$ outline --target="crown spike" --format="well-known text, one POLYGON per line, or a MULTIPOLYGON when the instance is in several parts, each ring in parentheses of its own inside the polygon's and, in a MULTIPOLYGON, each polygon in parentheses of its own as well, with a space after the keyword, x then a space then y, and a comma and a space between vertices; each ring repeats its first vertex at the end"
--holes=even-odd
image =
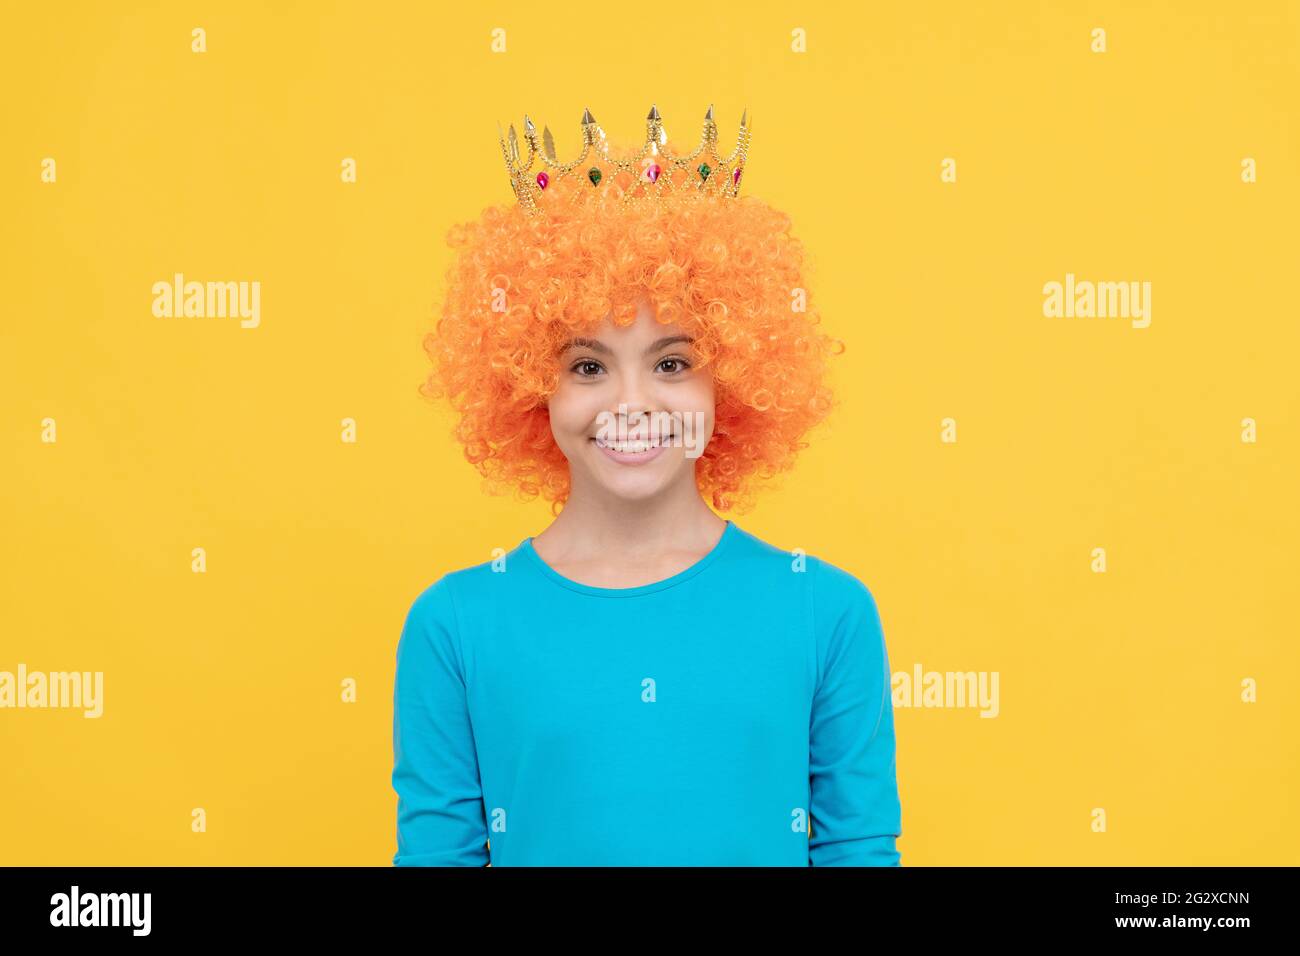
POLYGON ((713 104, 710 104, 708 109, 706 112, 704 119, 709 122, 714 122, 713 109, 713 104))
POLYGON ((557 156, 553 136, 547 125, 543 131, 543 141, 545 154, 551 161, 557 161, 557 156))
POLYGON ((591 125, 596 123, 596 122, 589 109, 584 108, 584 113, 581 121, 583 125, 591 125))
POLYGON ((509 145, 510 157, 512 161, 517 164, 520 158, 519 153, 518 139, 515 127, 512 122, 509 129, 509 145))
POLYGON ((526 133, 531 134, 535 133, 535 126, 529 117, 525 113, 524 120, 526 133))
POLYGON ((652 104, 652 107, 647 117, 648 120, 657 121, 661 119, 661 117, 656 106, 652 104))
POLYGON ((507 146, 506 135, 498 120, 496 123, 498 130, 500 144, 503 156, 506 159, 508 167, 510 163, 510 154, 507 146))

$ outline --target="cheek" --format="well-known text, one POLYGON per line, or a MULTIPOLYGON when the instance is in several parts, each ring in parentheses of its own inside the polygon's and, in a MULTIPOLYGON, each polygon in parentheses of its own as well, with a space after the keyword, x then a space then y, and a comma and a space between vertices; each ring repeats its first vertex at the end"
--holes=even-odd
POLYGON ((707 434, 712 431, 715 414, 715 404, 716 398, 712 380, 707 378, 694 385, 682 398, 680 411, 695 416, 695 421, 701 425, 703 433, 707 434), (702 413, 696 416, 697 412, 702 413))
POLYGON ((554 436, 560 444, 572 443, 574 435, 581 435, 589 431, 595 412, 591 410, 592 396, 580 389, 567 388, 562 384, 559 389, 550 396, 547 403, 551 429, 554 436))
POLYGON ((710 440, 715 426, 715 403, 716 399, 712 378, 701 381, 693 380, 689 383, 681 383, 671 398, 671 409, 681 415, 679 427, 683 429, 681 439, 686 449, 682 454, 692 462, 700 456, 710 440))

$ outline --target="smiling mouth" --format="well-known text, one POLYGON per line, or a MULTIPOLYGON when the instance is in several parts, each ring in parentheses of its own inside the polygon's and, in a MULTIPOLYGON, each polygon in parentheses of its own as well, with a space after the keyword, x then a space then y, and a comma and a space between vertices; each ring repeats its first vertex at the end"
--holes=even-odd
POLYGON ((625 455, 643 454, 671 444, 675 438, 675 434, 660 437, 652 440, 607 441, 599 438, 591 438, 597 447, 607 449, 625 455))

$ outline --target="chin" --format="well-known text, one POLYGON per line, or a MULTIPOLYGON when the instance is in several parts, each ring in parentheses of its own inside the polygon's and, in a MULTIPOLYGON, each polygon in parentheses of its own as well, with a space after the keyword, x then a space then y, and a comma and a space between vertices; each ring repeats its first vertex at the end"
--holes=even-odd
POLYGON ((610 496, 631 501, 652 498, 674 484, 678 477, 676 468, 665 468, 651 473, 649 468, 628 468, 623 472, 618 464, 608 468, 598 463, 589 473, 592 483, 610 496), (613 474, 609 473, 616 469, 620 469, 613 474))
POLYGON ((669 486, 672 482, 666 481, 651 481, 640 479, 637 480, 617 481, 612 482, 600 480, 597 482, 602 489, 611 496, 629 501, 645 500, 653 497, 669 486))

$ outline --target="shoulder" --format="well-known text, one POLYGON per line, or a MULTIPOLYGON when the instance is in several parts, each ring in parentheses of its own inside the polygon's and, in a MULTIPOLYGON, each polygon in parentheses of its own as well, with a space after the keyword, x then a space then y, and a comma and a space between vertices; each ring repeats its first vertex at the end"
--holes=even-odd
POLYGON ((476 564, 447 571, 419 589, 408 602, 399 642, 399 657, 405 647, 408 654, 418 646, 419 651, 433 650, 459 659, 461 655, 462 629, 466 623, 474 621, 482 609, 482 601, 500 599, 491 586, 494 576, 499 581, 502 576, 493 574, 496 558, 476 564))
POLYGON ((481 601, 499 601, 501 584, 515 577, 502 574, 510 562, 516 560, 521 549, 517 546, 509 551, 498 549, 500 553, 482 562, 447 571, 422 588, 410 602, 408 617, 444 619, 455 613, 472 615, 481 601))
POLYGON ((444 574, 423 588, 411 601, 405 615, 397 645, 398 674, 425 666, 430 659, 459 658, 458 644, 459 640, 456 609, 451 595, 448 575, 444 574))
POLYGON ((813 599, 813 620, 817 646, 819 683, 828 671, 844 668, 860 673, 870 673, 888 667, 888 658, 880 615, 874 594, 860 578, 845 569, 819 557, 809 557, 813 599))
POLYGON ((792 573, 807 570, 806 553, 800 548, 785 549, 769 542, 735 525, 734 536, 726 561, 734 571, 757 583, 773 584, 776 578, 798 582, 800 576, 792 573))
POLYGON ((860 578, 843 568, 819 557, 809 556, 808 560, 814 583, 814 596, 819 610, 842 612, 854 610, 878 614, 875 599, 871 590, 860 578))
POLYGON ((451 592, 451 572, 441 575, 421 589, 410 602, 407 611, 407 622, 408 626, 414 623, 428 623, 434 621, 450 621, 454 612, 454 602, 451 592))
POLYGON ((740 528, 736 528, 735 541, 728 563, 739 572, 760 580, 771 579, 774 574, 788 580, 805 582, 818 608, 832 610, 875 605, 873 594, 865 583, 848 571, 800 547, 782 548, 740 528))
POLYGON ((443 573, 419 591, 410 602, 399 635, 396 652, 398 684, 424 681, 432 673, 452 672, 462 676, 465 672, 462 624, 473 611, 472 606, 467 608, 461 590, 465 569, 443 573))

